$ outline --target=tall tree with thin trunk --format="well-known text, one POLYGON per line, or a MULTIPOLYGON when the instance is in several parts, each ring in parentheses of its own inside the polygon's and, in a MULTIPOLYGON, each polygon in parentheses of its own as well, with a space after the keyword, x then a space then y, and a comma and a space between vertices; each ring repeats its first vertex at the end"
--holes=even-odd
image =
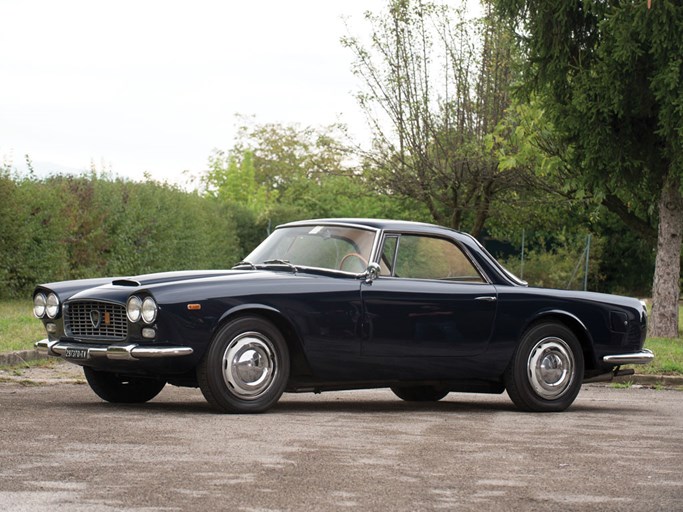
POLYGON ((493 201, 501 194, 519 185, 521 169, 515 168, 500 169, 490 137, 509 104, 509 85, 513 78, 511 63, 513 50, 511 34, 496 23, 489 8, 482 20, 467 20, 465 11, 421 1, 391 0, 385 12, 365 16, 371 28, 369 42, 351 36, 341 41, 355 56, 354 72, 362 79, 364 90, 358 95, 359 103, 366 114, 373 132, 373 148, 365 154, 378 179, 387 191, 415 199, 427 207, 434 221, 480 235, 491 213, 493 201))
POLYGON ((517 31, 526 59, 524 69, 527 91, 534 91, 568 150, 564 152, 572 188, 584 194, 590 194, 622 218, 629 229, 635 229, 657 247, 650 335, 675 338, 678 334, 678 304, 680 292, 680 267, 683 218, 682 180, 683 176, 683 3, 670 0, 493 0, 500 13, 517 31))

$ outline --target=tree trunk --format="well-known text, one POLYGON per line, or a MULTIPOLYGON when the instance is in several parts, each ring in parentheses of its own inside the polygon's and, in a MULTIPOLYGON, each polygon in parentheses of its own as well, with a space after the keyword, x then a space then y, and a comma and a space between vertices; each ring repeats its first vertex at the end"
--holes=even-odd
POLYGON ((674 338, 678 337, 678 305, 680 293, 680 271, 681 245, 683 233, 683 200, 677 179, 668 178, 665 183, 661 194, 659 206, 659 216, 658 239, 653 289, 653 306, 648 336, 674 338))

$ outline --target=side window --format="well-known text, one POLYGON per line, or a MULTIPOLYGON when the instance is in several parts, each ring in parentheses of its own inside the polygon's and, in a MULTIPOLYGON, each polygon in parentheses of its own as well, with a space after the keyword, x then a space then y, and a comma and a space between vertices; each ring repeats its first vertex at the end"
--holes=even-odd
POLYGON ((395 267, 393 275, 397 277, 423 279, 451 280, 465 282, 483 283, 484 281, 479 273, 458 246, 447 240, 438 238, 414 235, 402 235, 399 240, 395 267))
POLYGON ((390 235, 385 238, 380 261, 380 275, 391 276, 393 272, 393 267, 394 267, 396 251, 398 243, 398 236, 390 235))

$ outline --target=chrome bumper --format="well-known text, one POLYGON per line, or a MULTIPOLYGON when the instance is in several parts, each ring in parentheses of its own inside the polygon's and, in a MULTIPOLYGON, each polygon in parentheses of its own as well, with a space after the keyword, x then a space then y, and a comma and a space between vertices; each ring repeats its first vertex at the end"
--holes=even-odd
POLYGON ((654 360, 654 353, 648 349, 643 349, 637 353, 619 354, 604 356, 602 359, 604 363, 616 365, 635 364, 647 364, 654 360))
POLYGON ((183 347, 179 346, 171 347, 159 347, 141 346, 136 344, 122 345, 113 345, 105 346, 93 344, 72 343, 59 341, 51 341, 46 338, 35 343, 35 348, 40 351, 46 351, 48 355, 72 359, 66 357, 67 349, 80 349, 87 350, 87 357, 73 360, 85 360, 107 358, 105 359, 134 361, 142 359, 156 358, 177 357, 191 355, 194 350, 190 347, 183 347))

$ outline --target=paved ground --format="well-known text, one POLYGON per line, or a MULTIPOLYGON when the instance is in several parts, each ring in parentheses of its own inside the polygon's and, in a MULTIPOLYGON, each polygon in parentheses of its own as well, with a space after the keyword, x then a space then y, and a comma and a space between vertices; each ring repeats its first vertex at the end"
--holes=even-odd
POLYGON ((385 390, 285 396, 270 413, 254 416, 214 415, 197 390, 168 387, 152 402, 139 406, 116 406, 100 401, 81 380, 77 367, 61 364, 51 370, 35 370, 23 375, 0 375, 0 447, 0 510, 24 511, 289 510, 603 510, 626 511, 683 510, 683 395, 682 391, 585 386, 573 408, 562 414, 517 413, 506 396, 452 394, 439 404, 406 404, 385 390))

